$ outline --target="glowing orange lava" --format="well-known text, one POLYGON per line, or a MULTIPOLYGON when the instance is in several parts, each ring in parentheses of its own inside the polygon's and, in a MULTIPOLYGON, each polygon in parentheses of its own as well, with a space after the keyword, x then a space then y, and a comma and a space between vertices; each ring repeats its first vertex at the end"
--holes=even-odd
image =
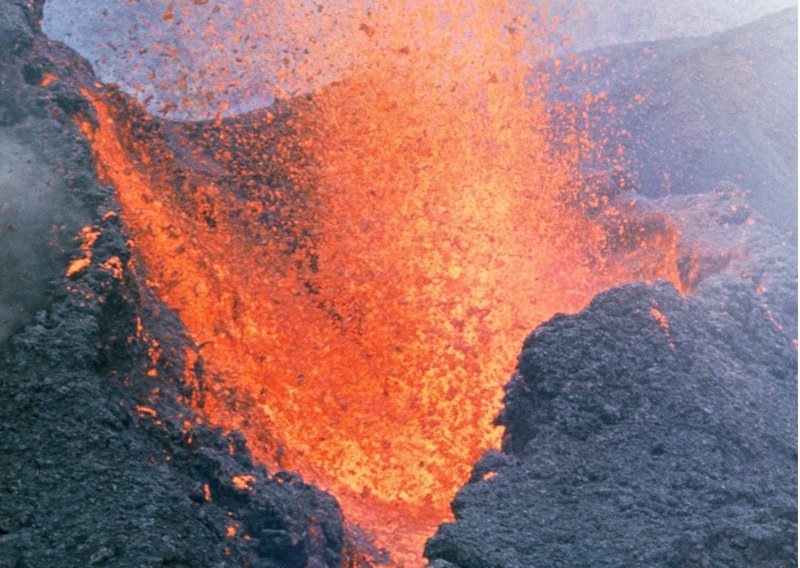
POLYGON ((611 207, 603 196, 579 196, 578 165, 581 150, 577 133, 551 141, 552 110, 543 103, 543 85, 533 86, 521 54, 530 48, 534 24, 503 1, 472 2, 454 0, 439 3, 375 5, 369 13, 340 22, 342 30, 327 56, 359 54, 335 65, 342 77, 294 104, 288 119, 262 113, 247 121, 212 124, 215 153, 193 140, 165 141, 132 135, 131 116, 98 94, 83 92, 92 100, 98 121, 80 123, 92 144, 101 174, 116 187, 125 222, 146 265, 148 282, 181 318, 198 349, 206 370, 188 377, 199 386, 195 404, 213 423, 243 431, 255 456, 273 467, 294 470, 338 497, 348 521, 367 531, 404 566, 420 565, 423 542, 449 514, 449 502, 484 449, 498 446, 502 432, 491 425, 525 334, 557 312, 577 312, 600 290, 631 280, 665 278, 679 286, 675 235, 663 219, 643 220, 636 216, 634 203, 611 207), (290 122, 293 140, 277 144, 259 165, 263 143, 257 135, 281 120, 290 122), (253 170, 274 171, 276 162, 292 184, 286 188, 253 182, 253 170), (202 173, 175 184, 170 161, 202 165, 202 173), (247 140, 247 167, 225 146, 233 139, 247 140), (230 175, 250 191, 242 197, 230 192, 230 175), (300 194, 297 204, 283 194, 300 194))
POLYGON ((81 240, 80 248, 82 252, 82 256, 71 261, 66 272, 67 277, 71 277, 80 273, 91 265, 92 255, 92 247, 96 241, 99 235, 99 231, 95 228, 90 226, 86 226, 81 229, 79 236, 81 240))

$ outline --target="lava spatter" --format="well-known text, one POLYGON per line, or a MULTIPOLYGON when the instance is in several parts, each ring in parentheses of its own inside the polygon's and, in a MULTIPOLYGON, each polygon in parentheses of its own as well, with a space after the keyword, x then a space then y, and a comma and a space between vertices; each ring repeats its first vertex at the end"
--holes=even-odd
POLYGON ((145 264, 148 282, 181 318, 203 358, 201 411, 216 425, 244 431, 254 454, 273 468, 297 471, 307 480, 329 490, 341 501, 347 520, 366 531, 402 565, 420 565, 423 542, 449 514, 448 504, 482 451, 499 444, 501 431, 492 424, 519 345, 529 330, 557 313, 579 311, 598 291, 630 280, 664 278, 679 284, 675 235, 668 223, 642 224, 632 207, 597 207, 590 213, 581 203, 579 161, 585 144, 574 134, 553 140, 555 113, 544 103, 545 84, 530 76, 525 62, 540 24, 503 1, 475 3, 454 0, 422 7, 408 2, 376 5, 369 11, 340 9, 341 22, 325 56, 335 61, 336 78, 273 110, 202 125, 163 125, 100 93, 85 92, 93 104, 98 123, 82 122, 80 127, 91 142, 101 174, 116 187, 125 223, 145 264))

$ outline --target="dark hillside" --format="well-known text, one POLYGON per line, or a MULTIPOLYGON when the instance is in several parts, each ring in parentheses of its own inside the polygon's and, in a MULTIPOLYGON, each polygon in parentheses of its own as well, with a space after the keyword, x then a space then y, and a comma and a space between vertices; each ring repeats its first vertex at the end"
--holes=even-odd
POLYGON ((752 192, 751 205, 782 229, 791 229, 797 224, 797 8, 766 17, 744 27, 698 39, 678 39, 611 47, 579 55, 574 65, 561 75, 558 99, 569 102, 583 101, 587 92, 606 94, 606 98, 593 106, 588 120, 591 139, 607 142, 606 155, 616 155, 618 143, 624 152, 622 164, 636 175, 641 192, 652 196, 708 192, 722 181, 730 181, 752 192), (591 71, 580 70, 584 63, 591 71))

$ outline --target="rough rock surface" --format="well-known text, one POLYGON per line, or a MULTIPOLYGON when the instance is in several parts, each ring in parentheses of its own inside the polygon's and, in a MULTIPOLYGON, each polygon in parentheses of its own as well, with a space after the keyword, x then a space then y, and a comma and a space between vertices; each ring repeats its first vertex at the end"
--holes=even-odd
POLYGON ((460 491, 452 505, 457 521, 442 526, 425 548, 435 568, 622 566, 791 566, 797 563, 797 347, 797 270, 795 245, 770 228, 729 186, 709 195, 667 199, 653 205, 660 210, 675 209, 675 217, 685 224, 684 251, 721 250, 696 259, 697 289, 685 298, 668 283, 631 284, 599 295, 584 311, 574 316, 559 315, 536 330, 524 343, 516 373, 506 388, 505 407, 498 420, 506 429, 502 452, 492 451, 476 464, 469 484, 460 491))
POLYGON ((52 280, 63 275, 67 251, 79 229, 88 221, 91 208, 86 178, 89 162, 85 160, 79 168, 66 168, 67 163, 80 163, 81 157, 75 147, 74 136, 53 114, 65 115, 62 107, 69 107, 70 98, 60 84, 45 90, 39 86, 49 68, 45 61, 33 54, 34 35, 22 9, 3 6, 0 16, 0 141, 0 342, 17 329, 38 310, 44 308, 52 291, 52 280))
POLYGON ((749 25, 703 38, 675 39, 611 47, 581 54, 558 75, 556 95, 562 102, 575 103, 584 112, 587 92, 595 94, 586 119, 590 139, 607 143, 600 167, 607 168, 607 159, 623 149, 622 165, 636 175, 641 191, 651 196, 709 192, 721 181, 731 182, 753 192, 752 206, 783 229, 797 229, 797 67, 797 7, 766 17, 749 25))
POLYGON ((283 471, 271 476, 252 461, 241 437, 209 428, 188 408, 191 387, 182 381, 185 349, 192 349, 178 320, 137 284, 138 279, 111 191, 97 182, 88 146, 71 120, 76 113, 89 110, 76 88, 94 79, 87 65, 69 50, 44 38, 37 30, 41 3, 13 0, 0 0, 0 217, 0 450, 0 567, 171 566, 241 566, 268 567, 339 566, 343 561, 344 532, 340 511, 333 498, 283 471), (65 276, 70 259, 87 260, 70 276, 65 276), (82 226, 89 227, 92 238, 75 239, 82 226))

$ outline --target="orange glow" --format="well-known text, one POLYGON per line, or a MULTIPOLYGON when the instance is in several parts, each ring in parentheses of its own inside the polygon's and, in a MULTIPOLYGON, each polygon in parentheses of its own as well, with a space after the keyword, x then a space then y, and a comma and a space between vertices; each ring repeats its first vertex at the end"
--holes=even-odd
POLYGON ((137 405, 136 410, 140 416, 150 416, 154 418, 158 416, 157 412, 153 409, 149 407, 145 406, 141 406, 137 405))
POLYGON ((47 87, 59 79, 57 76, 51 73, 45 73, 40 83, 40 87, 47 87))
POLYGON ((661 328, 668 342, 669 347, 674 350, 675 349, 675 345, 671 337, 669 320, 657 307, 653 306, 650 311, 650 314, 653 320, 657 322, 661 328))
POLYGON ((250 485, 256 481, 255 476, 251 475, 236 475, 232 477, 232 482, 237 489, 250 491, 250 485))
POLYGON ((113 256, 106 260, 101 266, 106 270, 110 272, 117 280, 122 280, 123 276, 123 266, 121 260, 117 256, 113 256))
POLYGON ((66 273, 67 277, 71 277, 81 272, 90 266, 91 262, 91 258, 81 258, 73 260, 68 266, 66 273))
POLYGON ((199 387, 193 403, 213 423, 244 432, 254 456, 271 467, 296 471, 338 497, 348 521, 362 527, 402 565, 420 566, 423 543, 449 514, 449 503, 483 450, 499 445, 501 434, 492 424, 522 340, 530 330, 556 313, 580 311, 598 291, 631 280, 665 278, 679 286, 675 232, 664 218, 638 218, 634 202, 611 207, 606 196, 579 197, 578 160, 590 143, 574 132, 552 141, 553 111, 543 103, 544 84, 533 86, 519 54, 530 46, 534 24, 501 0, 478 3, 456 0, 411 8, 409 3, 375 7, 370 16, 344 19, 326 57, 352 57, 336 63, 342 79, 315 90, 310 101, 293 101, 290 115, 256 114, 243 132, 219 120, 204 140, 184 140, 185 151, 210 171, 220 170, 238 178, 249 194, 239 198, 222 181, 201 172, 178 185, 169 181, 173 152, 163 141, 132 136, 136 124, 110 101, 87 91, 99 124, 79 123, 95 152, 100 174, 116 187, 125 222, 146 265, 148 281, 181 318, 204 360, 204 376, 194 376, 195 353, 187 360, 187 380, 199 387), (246 185, 260 167, 266 177, 277 168, 295 187, 246 185), (268 155, 271 125, 291 120, 291 136, 268 155), (233 141, 246 147, 249 156, 269 156, 243 164, 233 141), (202 377, 220 377, 220 387, 202 377))
POLYGON ((71 277, 80 273, 91 265, 92 257, 92 248, 99 236, 99 230, 90 226, 86 226, 81 229, 79 236, 81 240, 80 248, 82 252, 82 256, 70 262, 66 272, 66 277, 71 277))

